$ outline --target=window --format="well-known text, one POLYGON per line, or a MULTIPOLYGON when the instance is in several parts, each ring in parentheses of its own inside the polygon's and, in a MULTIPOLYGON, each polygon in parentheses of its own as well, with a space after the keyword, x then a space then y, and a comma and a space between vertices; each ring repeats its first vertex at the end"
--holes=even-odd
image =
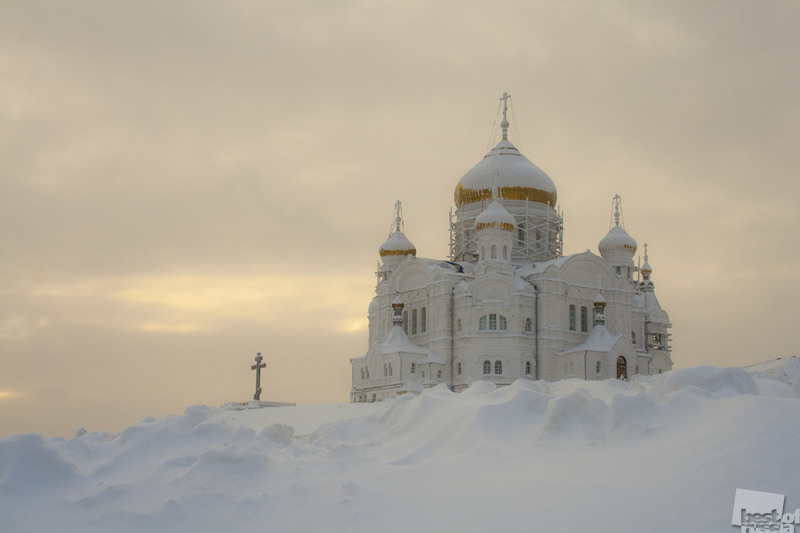
POLYGON ((417 309, 413 309, 412 311, 411 330, 411 334, 413 335, 417 333, 417 309))
POLYGON ((576 312, 575 305, 570 305, 569 308, 569 330, 571 331, 575 331, 576 329, 576 312))
POLYGON ((525 375, 531 375, 531 363, 530 361, 526 361, 525 366, 525 375))
POLYGON ((508 259, 507 247, 505 244, 503 247, 503 259, 508 259))
POLYGON ((462 331, 462 320, 459 318, 457 321, 457 331, 462 331))
POLYGON ((498 360, 499 361, 495 361, 494 366, 494 372, 497 376, 502 374, 502 362, 498 360))
POLYGON ((402 314, 403 320, 403 326, 402 326, 405 333, 408 334, 408 311, 403 311, 403 316, 402 314))
POLYGON ((491 259, 496 259, 497 257, 497 248, 495 244, 492 244, 491 247, 491 259))
POLYGON ((598 361, 596 363, 596 374, 600 374, 601 370, 601 363, 602 362, 598 361))
POLYGON ((383 369, 384 373, 384 377, 388 376, 388 367, 385 363, 383 369))
POLYGON ((440 369, 437 373, 437 379, 442 379, 442 372, 440 369))
POLYGON ((587 307, 583 306, 581 308, 581 331, 584 332, 584 333, 588 331, 588 312, 587 307))
POLYGON ((532 322, 531 318, 526 318, 525 325, 524 329, 525 329, 526 332, 531 332, 532 330, 532 322))
POLYGON ((618 266, 616 268, 616 273, 619 275, 621 275, 622 271, 621 273, 621 268, 622 267, 618 266))
POLYGON ((365 372, 366 379, 369 379, 369 368, 367 368, 366 367, 365 372))
POLYGON ((390 377, 391 375, 392 377, 393 373, 392 363, 389 363, 388 368, 388 373, 390 377))
POLYGON ((506 316, 494 314, 491 314, 480 317, 479 322, 479 330, 489 330, 496 331, 498 330, 503 331, 507 330, 507 321, 506 316))
POLYGON ((519 247, 520 246, 524 246, 525 242, 525 233, 524 229, 520 228, 519 228, 517 232, 517 238, 519 247))
POLYGON ((636 345, 636 335, 635 331, 631 331, 631 340, 632 344, 636 345))
POLYGON ((410 373, 414 374, 415 372, 416 374, 416 363, 411 362, 413 363, 411 363, 410 373))
POLYGON ((427 329, 427 311, 425 306, 421 310, 420 325, 420 329, 421 333, 425 333, 427 329))
POLYGON ((364 368, 361 368, 361 379, 364 380, 365 378, 365 373, 364 368))
POLYGON ((459 362, 457 364, 457 374, 460 375, 462 374, 462 364, 463 363, 459 362))
POLYGON ((538 229, 536 229, 536 240, 537 242, 541 240, 541 231, 538 229))
POLYGON ((483 374, 485 375, 489 375, 491 372, 491 363, 488 361, 484 361, 483 366, 483 374))

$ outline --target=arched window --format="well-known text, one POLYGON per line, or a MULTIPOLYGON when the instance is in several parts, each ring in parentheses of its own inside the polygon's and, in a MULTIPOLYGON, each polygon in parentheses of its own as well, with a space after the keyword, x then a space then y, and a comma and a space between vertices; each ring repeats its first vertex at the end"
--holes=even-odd
POLYGON ((483 315, 485 316, 480 317, 479 322, 479 330, 486 330, 487 328, 487 316, 483 315))
POLYGON ((437 379, 441 380, 442 378, 442 372, 440 369, 437 373, 437 379))
POLYGON ((490 374, 491 372, 491 364, 488 360, 483 362, 483 374, 486 375, 490 374))
POLYGON ((413 309, 412 311, 411 330, 411 334, 413 335, 417 333, 417 309, 413 309))
POLYGON ((411 365, 410 369, 410 373, 412 374, 416 373, 416 363, 412 362, 411 365))
POLYGON ((507 245, 504 245, 503 248, 503 259, 508 259, 507 252, 507 245))
POLYGON ((499 317, 499 330, 503 331, 507 330, 507 321, 505 316, 501 315, 499 317))
POLYGON ((402 326, 405 333, 408 334, 409 329, 408 328, 408 311, 403 311, 403 316, 402 314, 403 322, 402 326))
POLYGON ((365 378, 365 373, 364 368, 359 369, 361 370, 361 379, 364 380, 365 378))
POLYGON ((587 332, 588 330, 588 311, 587 307, 583 306, 581 308, 581 331, 583 332, 587 332))
POLYGON ((575 305, 570 305, 569 308, 569 330, 571 331, 575 331, 576 329, 576 310, 575 305))
POLYGON ((490 314, 488 315, 489 319, 489 329, 492 330, 497 330, 497 315, 495 314, 490 314))
POLYGON ((494 314, 491 314, 480 317, 479 322, 479 330, 503 331, 507 330, 507 321, 506 316, 494 314))
POLYGON ((601 362, 598 360, 596 363, 596 374, 600 374, 601 370, 601 362))
POLYGON ((391 361, 388 365, 388 372, 389 376, 392 376, 393 374, 393 370, 391 361))
POLYGON ((462 364, 463 363, 459 362, 457 364, 457 374, 460 375, 462 374, 462 364))
POLYGON ((426 307, 422 307, 421 311, 420 324, 420 329, 421 333, 425 333, 427 329, 427 312, 426 307))
POLYGON ((531 318, 526 318, 525 325, 525 331, 527 332, 531 332, 532 330, 532 322, 531 318))
POLYGON ((631 331, 631 338, 632 344, 636 344, 636 335, 635 331, 631 331))
POLYGON ((495 244, 492 244, 491 247, 491 259, 496 259, 497 257, 497 248, 495 244))
POLYGON ((368 366, 365 370, 365 373, 366 379, 369 379, 369 370, 368 366))
POLYGON ((531 363, 530 361, 526 361, 525 366, 525 374, 527 375, 531 375, 531 363))
POLYGON ((494 366, 494 372, 497 376, 502 374, 502 362, 498 360, 499 361, 495 361, 494 366))
POLYGON ((537 242, 541 240, 541 231, 538 229, 536 229, 536 240, 537 242))

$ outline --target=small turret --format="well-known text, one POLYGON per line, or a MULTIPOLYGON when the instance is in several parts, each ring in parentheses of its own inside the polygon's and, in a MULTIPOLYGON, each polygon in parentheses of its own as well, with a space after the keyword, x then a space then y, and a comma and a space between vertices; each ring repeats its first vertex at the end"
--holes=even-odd
POLYGON ((477 241, 479 256, 479 262, 492 261, 509 262, 516 225, 514 217, 505 209, 499 200, 496 185, 493 189, 492 201, 485 210, 478 215, 475 220, 475 229, 477 233, 477 241))
POLYGON ((622 219, 621 196, 615 195, 613 199, 613 224, 608 234, 600 241, 598 246, 601 256, 610 264, 617 274, 632 279, 634 264, 633 258, 637 250, 637 243, 626 231, 623 226, 622 219))
POLYGON ((395 205, 395 214, 393 226, 394 231, 390 233, 388 239, 379 247, 379 252, 382 262, 379 270, 379 274, 383 274, 383 278, 409 255, 416 256, 416 248, 405 235, 403 231, 402 204, 398 199, 395 205))

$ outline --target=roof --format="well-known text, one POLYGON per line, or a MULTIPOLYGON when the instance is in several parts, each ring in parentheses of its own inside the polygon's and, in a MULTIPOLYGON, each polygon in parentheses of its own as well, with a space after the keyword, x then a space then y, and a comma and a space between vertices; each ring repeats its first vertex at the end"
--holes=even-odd
POLYGON ((584 343, 564 350, 559 353, 566 354, 584 351, 603 352, 610 352, 623 335, 612 335, 604 325, 596 325, 592 330, 584 343))

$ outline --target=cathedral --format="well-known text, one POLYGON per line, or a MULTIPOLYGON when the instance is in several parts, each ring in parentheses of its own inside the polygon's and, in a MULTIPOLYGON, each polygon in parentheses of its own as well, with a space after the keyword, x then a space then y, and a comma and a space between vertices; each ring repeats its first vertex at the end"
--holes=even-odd
POLYGON ((621 199, 614 196, 612 227, 598 244, 599 255, 588 251, 566 256, 562 254, 563 218, 556 208, 557 190, 551 178, 528 159, 508 140, 508 95, 504 93, 500 141, 483 159, 463 176, 455 188, 455 210, 450 217, 450 260, 421 258, 404 231, 401 203, 396 204, 393 231, 379 249, 376 294, 369 306, 369 349, 364 356, 351 359, 352 373, 351 402, 372 402, 442 384, 458 392, 478 379, 505 386, 518 379, 554 381, 569 377, 590 380, 625 379, 637 374, 656 374, 672 369, 669 317, 657 300, 645 243, 643 265, 635 266, 637 243, 626 231, 621 220, 621 199))

